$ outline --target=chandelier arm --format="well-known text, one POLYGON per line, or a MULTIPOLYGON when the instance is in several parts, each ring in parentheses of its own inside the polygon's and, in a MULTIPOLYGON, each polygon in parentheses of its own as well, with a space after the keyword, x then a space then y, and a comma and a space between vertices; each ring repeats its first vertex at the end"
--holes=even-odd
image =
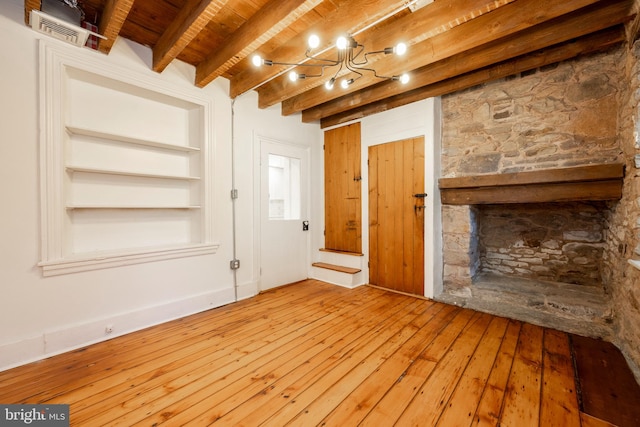
POLYGON ((343 68, 344 64, 342 61, 339 65, 340 65, 340 69, 339 67, 338 69, 335 73, 332 78, 335 80, 338 76, 338 75, 343 68))
MULTIPOLYGON (((324 58, 316 57, 309 55, 309 51, 308 49, 305 53, 306 58, 310 59, 308 60, 313 60, 325 62, 332 64, 331 66, 335 66, 340 64, 342 62, 339 60, 335 60, 324 58)), ((312 64, 310 65, 314 65, 316 64, 312 64)))
POLYGON ((360 68, 354 66, 350 63, 348 62, 345 64, 347 69, 352 72, 358 74, 358 77, 355 79, 353 79, 354 81, 362 77, 363 77, 363 73, 359 72, 360 68))
POLYGON ((396 75, 392 76, 387 76, 379 75, 375 69, 371 68, 363 67, 359 67, 353 64, 349 64, 352 65, 348 68, 352 71, 361 74, 356 70, 364 71, 368 71, 373 73, 373 74, 376 78, 396 80, 400 77, 396 75))

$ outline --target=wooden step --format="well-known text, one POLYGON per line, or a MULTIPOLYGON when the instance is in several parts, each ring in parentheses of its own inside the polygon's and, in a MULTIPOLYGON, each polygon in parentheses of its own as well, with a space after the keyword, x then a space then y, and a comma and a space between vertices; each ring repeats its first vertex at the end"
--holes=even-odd
POLYGON ((331 270, 345 273, 350 274, 355 274, 361 271, 360 269, 353 268, 336 265, 322 262, 317 262, 312 264, 312 266, 331 270))

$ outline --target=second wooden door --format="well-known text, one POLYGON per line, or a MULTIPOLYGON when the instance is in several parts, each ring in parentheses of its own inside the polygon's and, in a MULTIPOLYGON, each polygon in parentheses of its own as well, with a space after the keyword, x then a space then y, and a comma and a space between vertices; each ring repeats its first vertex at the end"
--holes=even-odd
POLYGON ((369 147, 369 225, 370 283, 391 289, 424 296, 424 205, 425 201, 424 186, 424 138, 421 137, 369 147))

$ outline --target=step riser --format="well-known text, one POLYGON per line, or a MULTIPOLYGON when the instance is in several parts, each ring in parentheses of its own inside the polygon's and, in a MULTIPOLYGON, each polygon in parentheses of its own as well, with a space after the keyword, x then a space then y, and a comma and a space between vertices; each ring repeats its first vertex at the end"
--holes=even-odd
POLYGON ((354 274, 345 273, 313 266, 311 270, 312 278, 348 288, 354 288, 364 284, 364 274, 361 272, 354 274))

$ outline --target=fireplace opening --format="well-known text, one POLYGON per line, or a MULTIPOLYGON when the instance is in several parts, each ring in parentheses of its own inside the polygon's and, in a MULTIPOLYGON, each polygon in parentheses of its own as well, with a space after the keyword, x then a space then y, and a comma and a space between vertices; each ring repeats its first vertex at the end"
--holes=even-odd
POLYGON ((536 281, 565 283, 573 285, 602 287, 602 256, 605 245, 605 229, 607 206, 606 202, 572 202, 566 203, 506 204, 475 205, 471 207, 471 271, 474 283, 492 275, 499 275, 529 279, 536 281))

